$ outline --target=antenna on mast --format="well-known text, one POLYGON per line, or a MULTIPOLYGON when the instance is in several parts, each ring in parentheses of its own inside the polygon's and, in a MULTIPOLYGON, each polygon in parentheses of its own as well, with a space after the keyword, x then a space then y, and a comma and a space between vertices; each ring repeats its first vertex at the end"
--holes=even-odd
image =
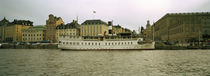
POLYGON ((93 11, 93 20, 95 17, 96 11, 93 11))

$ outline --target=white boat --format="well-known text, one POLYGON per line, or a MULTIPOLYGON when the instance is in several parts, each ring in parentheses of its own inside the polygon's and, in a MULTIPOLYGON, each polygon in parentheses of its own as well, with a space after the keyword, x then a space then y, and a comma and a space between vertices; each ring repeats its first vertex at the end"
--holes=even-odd
POLYGON ((59 41, 58 48, 65 50, 139 50, 143 49, 141 50, 151 49, 155 49, 155 42, 144 42, 142 38, 131 38, 127 37, 129 38, 123 37, 101 37, 103 36, 99 37, 75 37, 65 36, 61 36, 63 37, 59 37, 59 41))

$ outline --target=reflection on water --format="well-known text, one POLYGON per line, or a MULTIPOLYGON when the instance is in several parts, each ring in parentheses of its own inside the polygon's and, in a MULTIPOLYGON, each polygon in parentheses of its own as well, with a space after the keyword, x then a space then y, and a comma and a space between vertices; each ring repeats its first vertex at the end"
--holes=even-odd
POLYGON ((67 51, 39 49, 0 49, 0 76, 206 76, 210 75, 210 50, 182 50, 174 51, 164 50, 158 51, 160 50, 142 51, 130 51, 132 50, 126 51, 67 51))

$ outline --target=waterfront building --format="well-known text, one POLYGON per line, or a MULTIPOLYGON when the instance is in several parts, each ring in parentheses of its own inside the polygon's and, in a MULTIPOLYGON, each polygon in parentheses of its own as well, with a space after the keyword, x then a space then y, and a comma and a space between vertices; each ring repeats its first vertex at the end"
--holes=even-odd
POLYGON ((61 24, 65 24, 64 23, 61 17, 57 17, 51 14, 50 13, 49 18, 50 19, 46 20, 46 39, 51 41, 52 42, 56 42, 57 41, 56 38, 56 27, 61 24))
POLYGON ((56 31, 57 35, 56 33, 56 39, 58 39, 60 35, 61 36, 67 36, 71 37, 80 36, 80 24, 78 24, 78 21, 73 20, 73 22, 69 23, 65 25, 66 24, 62 24, 56 27, 56 31))
POLYGON ((108 24, 105 22, 101 20, 87 20, 81 24, 80 33, 81 36, 97 36, 102 35, 100 36, 108 35, 108 24))
POLYGON ((45 40, 46 30, 44 26, 41 25, 37 26, 31 27, 27 29, 23 29, 22 32, 22 41, 25 42, 40 42, 44 40, 45 40))
POLYGON ((3 18, 0 22, 0 42, 3 42, 5 38, 5 27, 10 23, 4 16, 4 20, 3 18))
POLYGON ((10 42, 21 42, 22 40, 22 30, 25 29, 26 29, 33 26, 33 22, 32 22, 28 20, 14 20, 12 23, 8 24, 5 28, 5 41, 10 42))
POLYGON ((180 42, 185 43, 195 41, 205 41, 205 39, 210 39, 210 38, 206 38, 210 36, 210 13, 208 12, 197 12, 195 13, 169 13, 164 16, 156 22, 153 24, 155 33, 155 40, 162 41, 167 41, 180 42))

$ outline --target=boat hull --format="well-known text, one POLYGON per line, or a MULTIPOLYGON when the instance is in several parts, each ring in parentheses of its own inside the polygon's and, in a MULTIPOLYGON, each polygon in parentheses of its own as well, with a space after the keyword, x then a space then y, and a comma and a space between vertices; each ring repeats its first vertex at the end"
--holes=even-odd
POLYGON ((76 50, 74 51, 79 50, 151 50, 155 49, 155 42, 148 43, 144 44, 137 44, 137 42, 135 41, 94 41, 96 42, 92 41, 88 41, 90 42, 86 41, 62 41, 58 46, 58 48, 65 50, 76 50), (74 45, 73 45, 74 42, 76 44, 74 45), (66 42, 70 42, 68 43, 64 43, 66 42), (73 42, 71 43, 73 44, 68 44, 70 43, 73 42), (87 44, 84 44, 85 43, 87 44))

